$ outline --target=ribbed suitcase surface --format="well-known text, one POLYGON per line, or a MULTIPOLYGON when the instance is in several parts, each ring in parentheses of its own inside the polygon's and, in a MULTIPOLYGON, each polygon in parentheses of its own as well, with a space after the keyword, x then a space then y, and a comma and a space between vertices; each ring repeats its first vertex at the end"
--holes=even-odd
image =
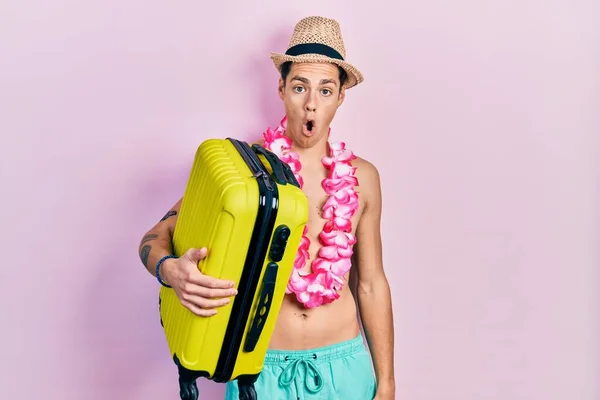
POLYGON ((180 371, 190 377, 206 377, 221 383, 242 376, 259 375, 292 269, 293 263, 308 216, 307 198, 297 184, 288 166, 277 162, 276 156, 260 148, 252 148, 245 143, 234 139, 211 139, 202 143, 197 150, 184 195, 173 238, 174 253, 179 256, 191 248, 207 247, 208 256, 198 264, 204 274, 236 282, 238 294, 229 305, 219 308, 216 315, 209 317, 196 316, 182 306, 173 289, 160 287, 160 316, 170 351, 180 371), (280 165, 286 168, 283 174, 280 165))

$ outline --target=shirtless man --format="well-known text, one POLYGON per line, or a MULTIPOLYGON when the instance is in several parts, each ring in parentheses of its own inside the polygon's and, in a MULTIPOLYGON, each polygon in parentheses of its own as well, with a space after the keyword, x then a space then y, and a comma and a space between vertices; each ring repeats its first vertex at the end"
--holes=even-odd
MULTIPOLYGON (((264 365, 255 387, 259 399, 284 400, 304 399, 395 400, 395 383, 393 366, 394 340, 391 300, 389 286, 383 269, 380 230, 381 208, 381 192, 378 170, 369 162, 357 156, 352 162, 357 180, 358 207, 351 219, 350 233, 357 239, 353 248, 352 267, 356 269, 358 286, 356 300, 346 284, 349 273, 343 273, 344 285, 338 288, 339 298, 320 304, 302 303, 294 292, 285 296, 264 365), (363 342, 357 316, 357 303, 373 362, 363 342)), ((321 158, 330 155, 328 141, 337 142, 334 132, 329 138, 329 126, 345 96, 345 91, 363 80, 359 71, 343 60, 345 52, 339 26, 335 20, 321 17, 307 17, 297 24, 286 55, 272 53, 272 58, 280 73, 279 94, 284 104, 287 122, 285 135, 291 139, 291 149, 299 155, 303 188, 310 204, 307 236, 310 241, 309 257, 302 270, 311 272, 311 262, 318 256, 320 248, 319 236, 328 218, 321 209, 328 197, 321 183, 329 173, 321 158)), ((191 249, 179 258, 166 259, 159 267, 160 278, 174 289, 182 304, 196 314, 208 318, 235 296, 234 283, 213 278, 198 272, 197 263, 207 255, 207 249, 191 249)), ((146 233, 139 248, 141 260, 154 277, 158 260, 172 253, 171 241, 181 201, 180 199, 156 225, 146 233)), ((238 400, 236 381, 227 383, 226 400, 238 400)))

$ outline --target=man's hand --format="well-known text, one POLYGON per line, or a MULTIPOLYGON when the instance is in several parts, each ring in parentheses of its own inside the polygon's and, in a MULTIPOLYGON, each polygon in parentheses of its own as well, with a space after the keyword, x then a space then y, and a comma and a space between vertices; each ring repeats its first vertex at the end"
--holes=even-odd
POLYGON ((375 396, 373 400, 395 400, 395 389, 391 388, 380 387, 377 391, 375 396))
POLYGON ((198 262, 206 257, 207 253, 207 248, 200 249, 190 249, 178 259, 168 259, 164 261, 161 267, 161 274, 163 277, 163 281, 172 287, 180 301, 183 305, 196 315, 208 317, 217 313, 216 308, 226 305, 230 302, 230 296, 236 295, 237 291, 234 287, 234 282, 219 279, 202 274, 198 268, 198 262))
POLYGON ((395 382, 393 378, 388 378, 384 379, 377 379, 377 389, 376 394, 373 400, 395 400, 395 382))

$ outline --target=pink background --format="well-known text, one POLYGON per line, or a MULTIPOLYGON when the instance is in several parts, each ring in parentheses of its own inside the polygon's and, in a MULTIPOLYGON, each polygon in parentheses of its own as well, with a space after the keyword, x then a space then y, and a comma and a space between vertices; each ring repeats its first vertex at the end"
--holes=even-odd
MULTIPOLYGON (((335 121, 332 133, 379 167, 383 181, 385 263, 394 295, 398 400, 590 400, 600 398, 598 269, 599 261, 600 30, 597 1, 523 1, 399 2, 392 8, 381 1, 234 2, 164 1, 17 1, 0 6, 0 126, 3 154, 0 161, 2 220, 2 297, 0 399, 20 400, 178 399, 176 370, 169 357, 157 315, 157 283, 141 266, 136 251, 140 237, 181 195, 195 148, 203 139, 231 135, 249 140, 279 121, 283 111, 276 93, 277 76, 268 59, 269 50, 284 51, 294 22, 308 14, 333 16, 341 21, 350 59, 365 73, 366 83, 350 91, 335 121)), ((224 391, 221 385, 200 381, 201 399, 218 399, 224 391)))

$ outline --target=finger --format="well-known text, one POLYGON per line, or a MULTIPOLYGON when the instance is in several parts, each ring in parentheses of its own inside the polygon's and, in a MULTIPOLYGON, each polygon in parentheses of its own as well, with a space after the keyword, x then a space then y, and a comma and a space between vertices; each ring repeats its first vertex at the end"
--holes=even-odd
POLYGON ((195 264, 196 264, 201 260, 205 258, 207 254, 207 249, 203 247, 204 248, 192 248, 188 250, 185 254, 185 257, 190 261, 195 264))
POLYGON ((230 280, 225 280, 209 276, 202 273, 194 268, 187 271, 186 280, 189 282, 201 287, 204 287, 214 289, 230 289, 234 288, 235 283, 230 280))
POLYGON ((192 295, 184 295, 183 297, 185 301, 190 303, 200 308, 205 309, 212 309, 224 306, 230 303, 231 299, 227 297, 214 299, 205 298, 200 296, 192 295))
POLYGON ((194 314, 198 316, 207 317, 214 316, 217 312, 217 310, 213 309, 203 309, 193 304, 186 301, 182 301, 182 305, 187 308, 194 314))
POLYGON ((220 288, 210 288, 198 285, 191 283, 188 284, 183 287, 183 292, 190 295, 195 295, 206 298, 217 298, 234 296, 238 293, 236 288, 231 288, 224 289, 220 288))
POLYGON ((192 282, 204 287, 214 289, 230 289, 234 287, 234 282, 229 280, 225 280, 213 277, 200 273, 198 274, 194 274, 190 277, 192 282))

